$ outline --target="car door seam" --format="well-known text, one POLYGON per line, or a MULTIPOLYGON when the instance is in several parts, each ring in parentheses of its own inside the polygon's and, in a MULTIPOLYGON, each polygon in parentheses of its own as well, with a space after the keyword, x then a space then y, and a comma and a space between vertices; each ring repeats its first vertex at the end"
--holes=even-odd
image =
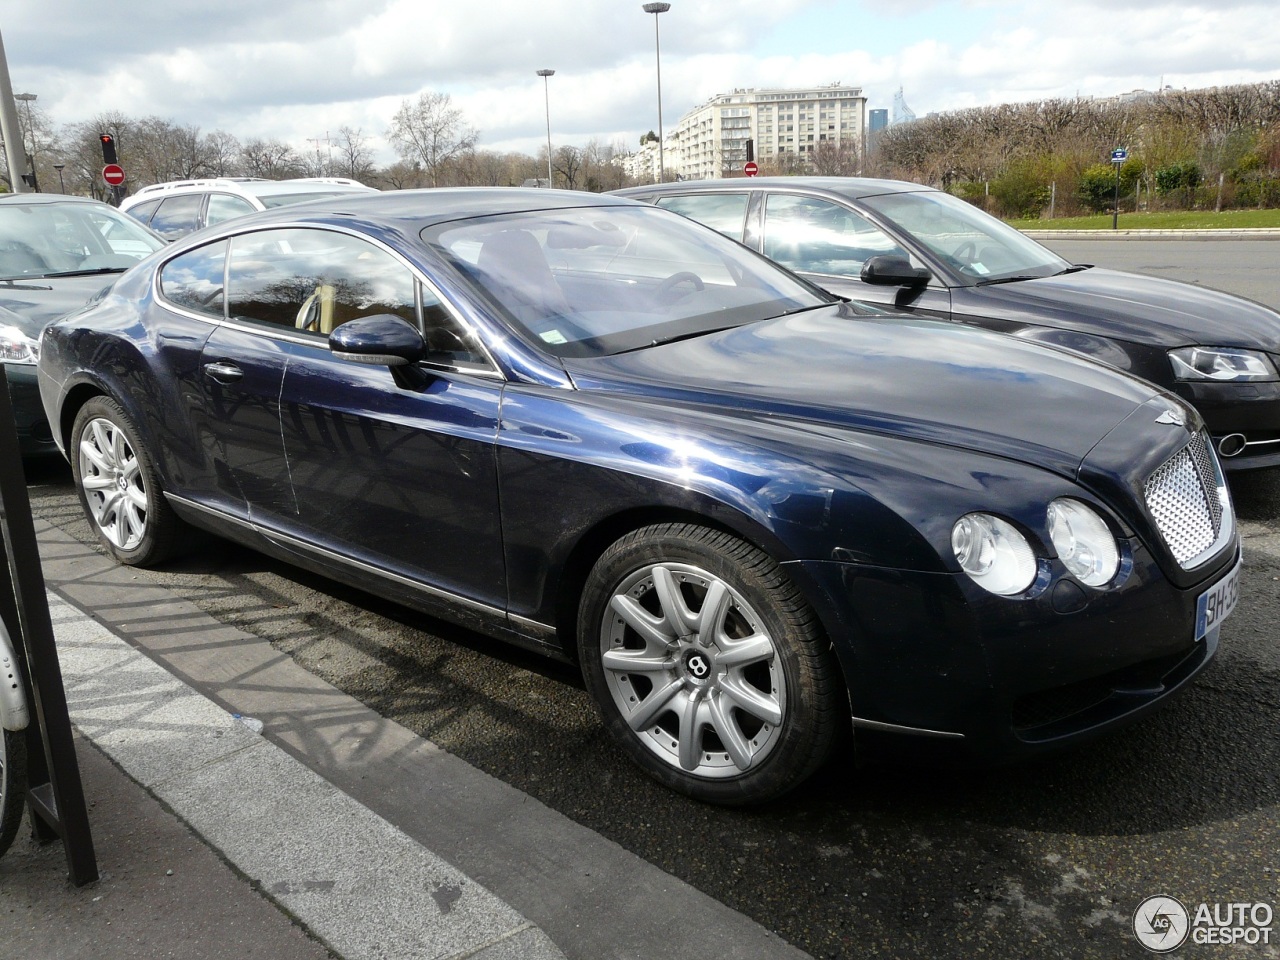
POLYGON ((291 357, 286 353, 284 360, 284 366, 281 376, 277 402, 278 421, 280 425, 280 433, 281 449, 287 475, 291 498, 294 506, 294 516, 300 516, 300 509, 293 479, 288 447, 285 436, 285 419, 283 415, 285 385, 291 357))

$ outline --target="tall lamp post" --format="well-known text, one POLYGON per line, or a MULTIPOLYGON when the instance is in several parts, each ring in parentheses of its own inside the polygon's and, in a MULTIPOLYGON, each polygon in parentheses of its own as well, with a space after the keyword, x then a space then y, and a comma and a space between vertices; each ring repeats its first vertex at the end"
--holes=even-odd
POLYGON ((65 167, 65 163, 59 162, 53 164, 54 167, 58 174, 59 178, 60 190, 59 192, 65 194, 65 186, 62 172, 65 167))
POLYGON ((31 186, 35 192, 39 192, 38 181, 36 169, 35 142, 35 134, 32 123, 31 103, 38 99, 37 95, 30 93, 20 93, 14 95, 14 99, 25 103, 27 119, 27 131, 31 140, 31 149, 28 155, 31 173, 31 186))
POLYGON ((548 161, 548 189, 553 188, 554 184, 552 166, 552 156, 551 133, 549 114, 549 78, 555 74, 555 69, 539 69, 535 73, 544 79, 544 96, 546 108, 547 141, 548 161))
POLYGON ((666 2, 651 2, 643 4, 644 12, 655 15, 655 48, 657 71, 658 121, 659 155, 659 182, 665 182, 664 135, 663 129, 662 108, 659 30, 658 26, 659 14, 667 12, 671 9, 671 4, 666 2))

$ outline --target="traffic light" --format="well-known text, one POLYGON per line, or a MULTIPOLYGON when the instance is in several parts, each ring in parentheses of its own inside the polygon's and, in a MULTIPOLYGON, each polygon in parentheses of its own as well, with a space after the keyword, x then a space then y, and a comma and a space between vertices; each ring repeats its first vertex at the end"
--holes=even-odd
POLYGON ((109 134, 101 134, 100 139, 104 161, 107 164, 116 164, 118 161, 115 143, 113 135, 109 134))

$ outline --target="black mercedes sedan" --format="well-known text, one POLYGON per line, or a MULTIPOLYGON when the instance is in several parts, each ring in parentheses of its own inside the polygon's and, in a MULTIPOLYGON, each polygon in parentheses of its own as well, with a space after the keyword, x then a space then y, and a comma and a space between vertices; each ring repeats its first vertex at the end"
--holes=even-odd
POLYGON ((38 396, 35 370, 41 332, 49 322, 79 308, 114 277, 164 245, 154 233, 103 203, 91 199, 51 194, 0 194, 0 361, 5 364, 22 455, 56 454, 57 448, 38 396))
POLYGON ((1226 470, 1280 466, 1280 313, 1252 301, 1198 286, 1067 262, 1043 246, 959 198, 919 184, 874 179, 787 177, 657 184, 617 191, 683 214, 723 232, 837 294, 903 312, 960 321, 1069 349, 1157 383, 1193 404, 1204 417, 1226 470))
POLYGON ((919 738, 987 758, 1012 759, 1088 738, 1153 710, 1207 665, 1236 598, 1241 556, 1231 498, 1199 414, 1171 393, 1078 355, 963 325, 893 315, 843 302, 731 240, 675 214, 620 198, 545 190, 475 189, 352 195, 247 216, 188 237, 123 275, 102 298, 45 330, 38 371, 44 407, 70 463, 89 525, 122 564, 156 564, 185 543, 184 528, 196 526, 431 614, 579 665, 611 736, 655 780, 709 802, 744 803, 772 798, 800 784, 853 729, 861 735, 919 738))

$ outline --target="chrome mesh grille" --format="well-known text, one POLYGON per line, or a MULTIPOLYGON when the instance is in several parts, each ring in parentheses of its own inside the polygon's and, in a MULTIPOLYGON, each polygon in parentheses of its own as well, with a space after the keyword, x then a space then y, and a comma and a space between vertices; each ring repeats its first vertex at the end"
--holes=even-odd
POLYGON ((1144 490, 1146 502, 1161 534, 1178 563, 1184 568, 1215 544, 1222 526, 1225 506, 1219 491, 1218 473, 1206 435, 1202 432, 1193 436, 1190 443, 1154 472, 1147 480, 1144 490))

